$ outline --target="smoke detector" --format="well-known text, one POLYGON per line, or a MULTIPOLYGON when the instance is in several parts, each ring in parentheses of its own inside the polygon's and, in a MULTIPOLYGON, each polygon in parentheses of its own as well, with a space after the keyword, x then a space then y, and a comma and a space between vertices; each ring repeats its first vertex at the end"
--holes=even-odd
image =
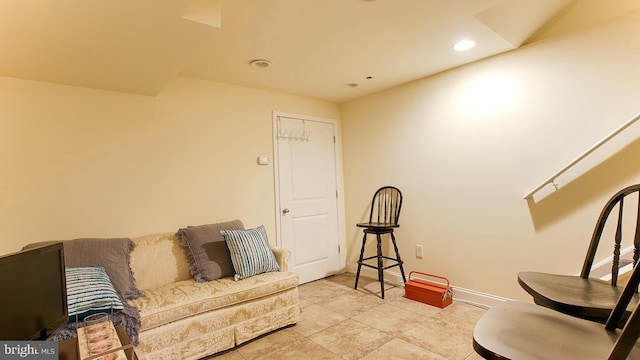
POLYGON ((251 61, 250 60, 250 65, 255 68, 262 69, 267 68, 271 66, 271 62, 269 60, 263 59, 255 59, 251 61))

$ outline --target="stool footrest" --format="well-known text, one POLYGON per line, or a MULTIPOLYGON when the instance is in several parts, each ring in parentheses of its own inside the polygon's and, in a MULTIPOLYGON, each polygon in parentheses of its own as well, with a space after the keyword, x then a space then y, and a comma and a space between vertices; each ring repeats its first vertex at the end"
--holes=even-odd
MULTIPOLYGON (((381 269, 384 270, 394 267, 402 265, 400 264, 402 263, 397 263, 395 264, 394 264, 382 267, 381 269)), ((359 265, 364 266, 375 269, 378 269, 378 266, 376 265, 372 265, 364 263, 363 263, 359 265)))
MULTIPOLYGON (((381 258, 393 261, 402 262, 404 262, 401 260, 396 258, 392 258, 387 256, 380 256, 380 258, 381 258)), ((360 261, 357 262, 365 261, 373 259, 377 259, 379 257, 377 256, 369 256, 371 257, 364 258, 360 261)))

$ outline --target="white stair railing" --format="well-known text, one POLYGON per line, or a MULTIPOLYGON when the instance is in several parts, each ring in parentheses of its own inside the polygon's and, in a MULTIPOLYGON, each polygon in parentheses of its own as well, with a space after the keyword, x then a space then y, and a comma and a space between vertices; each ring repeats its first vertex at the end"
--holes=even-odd
POLYGON ((553 185, 557 191, 558 187, 555 182, 556 178, 557 178, 594 151, 621 132, 640 119, 640 113, 639 113, 606 136, 601 140, 577 157, 572 161, 554 174, 531 191, 525 195, 524 195, 523 199, 527 199, 531 198, 534 194, 543 188, 547 185, 553 185))

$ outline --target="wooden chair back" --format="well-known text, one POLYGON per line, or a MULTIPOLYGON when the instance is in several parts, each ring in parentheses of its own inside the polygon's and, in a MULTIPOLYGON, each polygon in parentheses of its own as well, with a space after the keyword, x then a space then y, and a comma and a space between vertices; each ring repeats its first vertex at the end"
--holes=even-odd
POLYGON ((369 223, 377 223, 394 225, 398 225, 402 204, 402 194, 400 190, 393 186, 385 186, 378 189, 375 193, 372 200, 369 219, 369 223))

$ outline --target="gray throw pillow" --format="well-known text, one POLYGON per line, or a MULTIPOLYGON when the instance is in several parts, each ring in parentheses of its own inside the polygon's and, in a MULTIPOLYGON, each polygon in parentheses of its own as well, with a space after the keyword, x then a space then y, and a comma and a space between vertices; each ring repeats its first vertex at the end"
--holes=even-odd
POLYGON ((227 222, 196 226, 191 226, 179 229, 176 235, 180 240, 181 246, 187 249, 187 255, 189 259, 191 273, 197 282, 204 282, 235 275, 228 247, 221 233, 222 230, 244 230, 244 225, 239 219, 227 222))
POLYGON ((101 266, 105 268, 115 288, 122 297, 126 300, 134 299, 142 295, 135 285, 135 280, 130 265, 130 253, 135 246, 131 239, 127 238, 101 239, 95 238, 86 238, 63 241, 64 249, 65 263, 66 267, 101 266))
MULTIPOLYGON (((124 300, 129 300, 142 296, 142 293, 137 289, 132 271, 130 267, 130 253, 135 246, 132 240, 128 238, 116 238, 112 239, 106 238, 80 238, 82 239, 67 240, 63 241, 65 262, 65 267, 73 267, 100 266, 104 267, 116 290, 124 300)), ((51 242, 44 242, 42 243, 35 243, 26 245, 23 249, 26 249, 51 242)))

